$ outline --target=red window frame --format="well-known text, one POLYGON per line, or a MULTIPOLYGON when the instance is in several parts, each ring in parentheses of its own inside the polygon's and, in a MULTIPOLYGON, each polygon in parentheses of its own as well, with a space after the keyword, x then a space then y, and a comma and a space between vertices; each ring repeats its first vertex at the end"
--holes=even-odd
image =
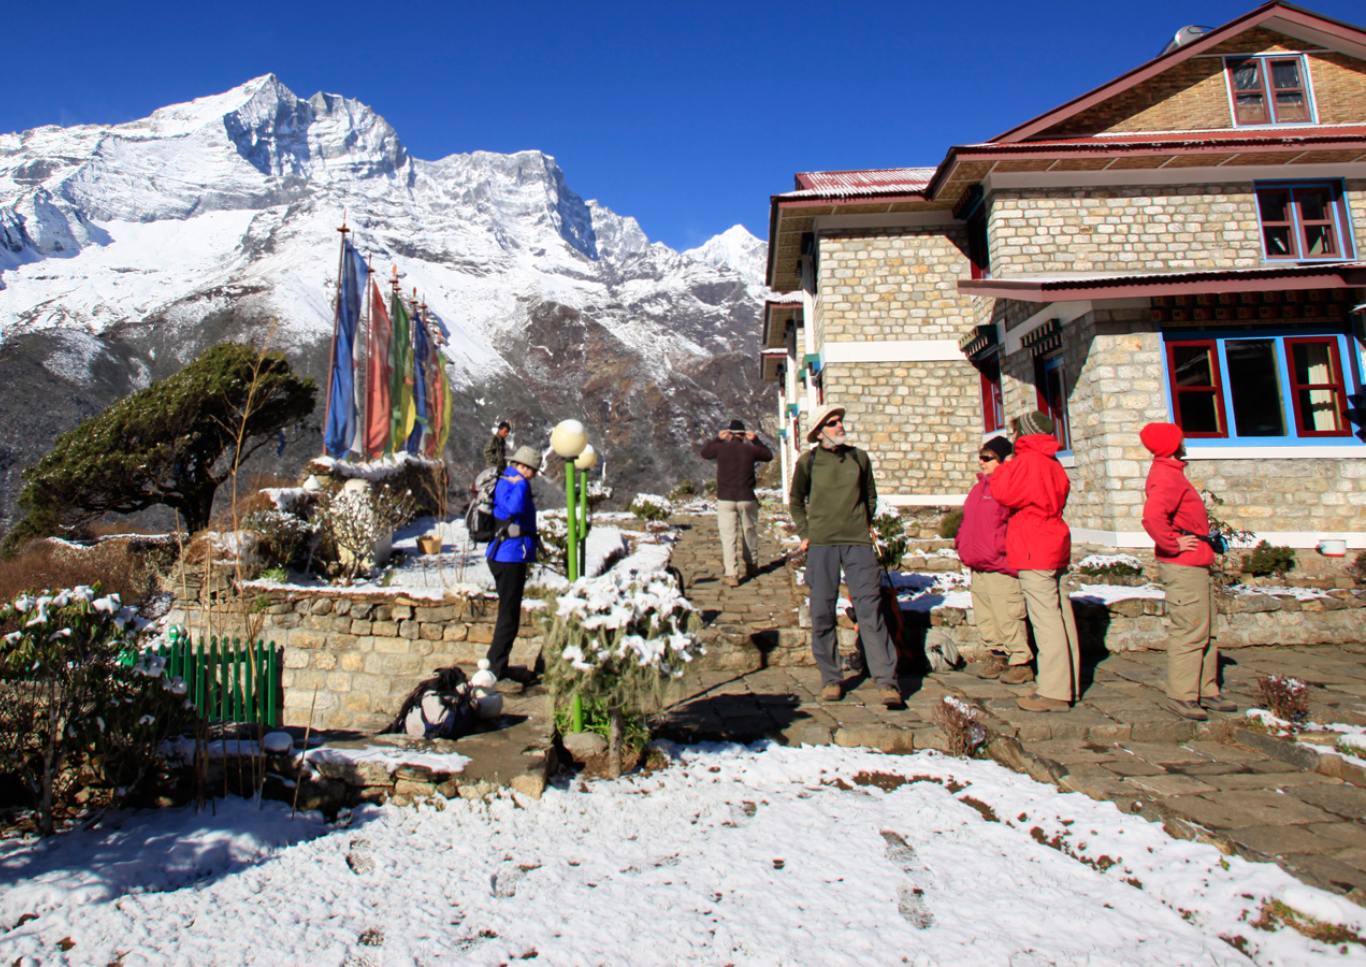
POLYGON ((1335 261, 1351 258, 1353 253, 1341 186, 1331 181, 1299 184, 1268 184, 1255 186, 1255 192, 1264 259, 1277 261, 1335 261), (1331 250, 1325 254, 1309 255, 1309 228, 1328 226, 1332 230, 1326 234, 1331 250), (1305 219, 1303 212, 1302 197, 1312 192, 1324 195, 1323 209, 1327 217, 1319 219, 1305 219), (1274 194, 1286 195, 1285 210, 1287 219, 1269 220, 1264 217, 1263 205, 1264 199, 1274 194), (1267 243, 1267 229, 1283 229, 1291 243, 1291 251, 1284 253, 1273 253, 1267 243))
POLYGON ((1309 87, 1306 81, 1308 66, 1303 56, 1250 56, 1226 59, 1225 74, 1235 126, 1248 126, 1274 124, 1314 124, 1314 116, 1309 87), (1275 82, 1275 67, 1279 64, 1294 64, 1297 76, 1298 86, 1278 86, 1275 82), (1294 108, 1279 109, 1278 103, 1279 96, 1299 94, 1303 117, 1286 117, 1282 114, 1294 113, 1294 108), (1250 65, 1255 69, 1255 87, 1239 88, 1235 81, 1235 71, 1250 65), (1245 110, 1239 104, 1240 94, 1246 97, 1260 97, 1261 108, 1245 110))
POLYGON ((1071 451, 1072 445, 1066 402, 1065 367, 1060 356, 1036 357, 1035 364, 1036 386, 1036 398, 1039 410, 1049 415, 1055 422, 1055 437, 1059 440, 1060 450, 1071 451), (1057 393, 1055 398, 1049 391, 1051 387, 1051 378, 1056 375, 1057 393))
POLYGON ((983 429, 985 433, 992 433, 1005 428, 1002 379, 999 366, 999 360, 993 356, 978 363, 983 417, 983 429))
POLYGON ((1287 373, 1291 388, 1291 394, 1295 420, 1295 435, 1302 437, 1338 437, 1351 435, 1351 424, 1347 417, 1347 401, 1345 381, 1336 339, 1329 337, 1288 337, 1284 339, 1287 373), (1336 404, 1336 419, 1338 430, 1315 430, 1306 428, 1301 401, 1301 390, 1331 390, 1336 404), (1295 348, 1300 345, 1323 345, 1327 347, 1334 381, 1326 383, 1302 383, 1298 381, 1296 367, 1295 348))
POLYGON ((1217 341, 1212 339, 1195 340, 1174 340, 1166 343, 1168 384, 1172 399, 1174 420, 1188 438, 1227 438, 1228 426, 1225 410, 1219 351, 1217 341), (1182 423, 1182 415, 1181 394, 1212 394, 1216 404, 1218 430, 1214 432, 1198 432, 1187 430, 1182 423), (1176 349, 1196 347, 1204 349, 1208 355, 1212 382, 1207 386, 1180 386, 1177 381, 1176 349))

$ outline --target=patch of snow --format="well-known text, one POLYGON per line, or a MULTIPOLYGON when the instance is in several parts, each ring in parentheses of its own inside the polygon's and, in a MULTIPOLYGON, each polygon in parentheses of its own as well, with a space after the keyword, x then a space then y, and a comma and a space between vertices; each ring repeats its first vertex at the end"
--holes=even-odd
POLYGON ((1077 602, 1109 605, 1119 601, 1135 599, 1146 599, 1165 600, 1165 592, 1162 587, 1152 584, 1136 587, 1101 584, 1081 584, 1079 589, 1070 593, 1071 600, 1077 602))
POLYGON ((455 752, 445 753, 430 752, 416 749, 405 749, 387 745, 371 745, 358 747, 324 746, 306 751, 304 758, 307 762, 317 764, 344 764, 379 763, 391 774, 403 765, 429 769, 435 772, 450 774, 461 773, 470 761, 469 757, 455 752))

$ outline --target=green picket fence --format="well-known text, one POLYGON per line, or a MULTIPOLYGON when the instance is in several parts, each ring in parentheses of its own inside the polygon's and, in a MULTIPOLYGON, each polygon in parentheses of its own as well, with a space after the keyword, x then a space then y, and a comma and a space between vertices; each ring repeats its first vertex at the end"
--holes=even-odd
POLYGON ((283 650, 272 643, 213 637, 206 644, 202 639, 196 643, 186 635, 176 637, 153 651, 167 661, 166 675, 183 679, 188 687, 187 697, 194 703, 201 717, 213 723, 251 723, 269 727, 277 727, 280 719, 280 674, 283 650))

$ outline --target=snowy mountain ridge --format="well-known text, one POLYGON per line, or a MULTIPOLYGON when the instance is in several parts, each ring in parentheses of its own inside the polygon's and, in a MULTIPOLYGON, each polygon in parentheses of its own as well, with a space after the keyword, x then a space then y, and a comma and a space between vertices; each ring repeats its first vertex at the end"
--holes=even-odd
MULTIPOLYGON (((174 370, 215 340, 267 337, 316 376, 325 372, 337 265, 337 229, 343 217, 383 283, 395 268, 404 295, 416 292, 454 330, 446 361, 457 396, 490 401, 477 426, 509 411, 536 425, 570 408, 589 419, 657 420, 661 402, 675 397, 684 416, 668 415, 670 449, 693 435, 691 425, 737 409, 756 419, 755 324, 763 295, 761 243, 739 225, 686 253, 649 240, 636 219, 576 195, 553 157, 535 149, 509 154, 475 151, 428 161, 412 157, 390 125, 364 103, 331 93, 300 99, 271 73, 226 92, 159 109, 143 119, 115 125, 48 126, 0 135, 0 369, 17 355, 42 367, 33 385, 55 382, 65 394, 126 392, 174 370), (628 419, 618 397, 629 389, 641 408, 628 419)), ((18 458, 6 461, 7 434, 0 430, 0 517, 10 501, 18 458)), ((23 405, 13 389, 0 405, 23 405)))

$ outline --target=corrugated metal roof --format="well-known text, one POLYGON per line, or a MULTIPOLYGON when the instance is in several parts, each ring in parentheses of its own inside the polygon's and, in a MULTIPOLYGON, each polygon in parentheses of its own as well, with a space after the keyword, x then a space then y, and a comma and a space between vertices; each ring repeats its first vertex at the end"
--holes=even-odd
POLYGON ((926 188, 936 169, 932 167, 805 172, 798 173, 795 177, 797 188, 778 197, 843 197, 859 195, 897 194, 922 191, 926 188))

